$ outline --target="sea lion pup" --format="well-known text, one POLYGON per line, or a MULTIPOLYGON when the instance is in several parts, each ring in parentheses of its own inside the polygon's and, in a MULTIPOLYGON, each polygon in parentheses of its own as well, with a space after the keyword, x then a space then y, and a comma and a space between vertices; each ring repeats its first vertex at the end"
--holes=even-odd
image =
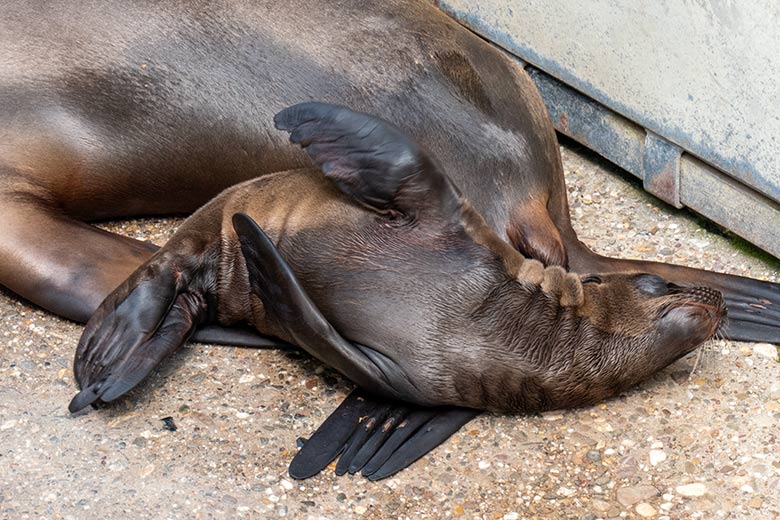
POLYGON ((198 324, 248 322, 258 330, 296 344, 374 394, 423 406, 451 406, 503 412, 533 412, 597 402, 631 387, 697 347, 714 334, 726 312, 719 292, 704 288, 682 288, 651 274, 611 274, 583 277, 526 258, 497 236, 430 156, 399 129, 377 118, 334 105, 307 103, 288 108, 276 115, 276 124, 305 149, 320 169, 298 169, 259 178, 228 189, 182 224, 170 241, 103 302, 87 325, 78 347, 74 367, 81 391, 69 405, 72 412, 98 401, 112 401, 140 382, 157 363, 185 342, 198 324))

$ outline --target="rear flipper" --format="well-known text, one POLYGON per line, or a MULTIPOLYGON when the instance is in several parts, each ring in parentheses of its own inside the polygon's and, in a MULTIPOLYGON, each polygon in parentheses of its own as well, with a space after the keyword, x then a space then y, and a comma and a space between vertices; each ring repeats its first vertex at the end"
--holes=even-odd
POLYGON ((579 242, 576 247, 567 247, 571 270, 578 273, 643 272, 656 274, 673 283, 690 286, 705 286, 721 291, 726 302, 728 323, 721 332, 727 339, 746 341, 758 341, 780 343, 780 284, 681 266, 644 261, 609 258, 595 254, 579 242))
POLYGON ((441 408, 427 408, 375 397, 360 389, 355 389, 318 429, 304 445, 290 464, 289 473, 292 478, 303 479, 316 475, 340 455, 335 474, 354 473, 362 470, 362 475, 373 481, 389 477, 410 465, 443 442, 481 412, 477 410, 453 407, 441 408))

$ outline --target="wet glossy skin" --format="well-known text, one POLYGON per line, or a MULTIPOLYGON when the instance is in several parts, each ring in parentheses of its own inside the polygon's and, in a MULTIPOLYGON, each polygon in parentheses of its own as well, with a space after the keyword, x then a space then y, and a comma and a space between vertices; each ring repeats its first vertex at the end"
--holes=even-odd
POLYGON ((246 2, 231 0, 195 8, 185 2, 150 6, 57 2, 46 7, 16 0, 5 3, 0 19, 0 210, 6 219, 0 234, 0 283, 41 306, 72 319, 85 322, 103 298, 153 252, 155 248, 84 226, 83 221, 127 216, 191 212, 226 187, 256 176, 308 165, 308 159, 271 128, 272 115, 286 105, 311 100, 334 102, 386 118, 421 143, 438 161, 496 233, 528 255, 550 265, 566 265, 578 272, 648 271, 680 283, 711 286, 724 290, 731 309, 731 335, 750 339, 779 340, 778 286, 656 264, 620 261, 595 256, 578 241, 570 225, 561 165, 554 133, 538 92, 524 71, 489 44, 467 31, 427 2, 246 2))

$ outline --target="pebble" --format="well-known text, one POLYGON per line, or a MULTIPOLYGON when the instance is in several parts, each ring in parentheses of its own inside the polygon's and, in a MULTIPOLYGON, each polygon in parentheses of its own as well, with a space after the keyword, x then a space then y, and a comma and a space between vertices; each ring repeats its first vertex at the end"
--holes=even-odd
POLYGON ((364 514, 367 510, 366 506, 358 505, 353 508, 354 513, 360 515, 364 514))
POLYGON ((636 505, 635 510, 640 516, 647 518, 653 517, 657 514, 657 510, 651 505, 645 502, 636 505))
POLYGON ((773 361, 778 361, 778 347, 775 346, 768 343, 758 343, 753 345, 753 351, 758 354, 773 361))
POLYGON ((478 464, 479 469, 483 470, 488 468, 491 466, 491 462, 482 460, 480 460, 478 464))
POLYGON ((699 497, 705 495, 707 492, 707 488, 705 484, 701 483, 691 483, 693 484, 680 485, 675 488, 676 492, 682 496, 691 497, 699 497))
POLYGON ((640 485, 638 486, 618 488, 616 496, 618 502, 624 506, 630 506, 653 497, 660 495, 659 491, 656 487, 647 485, 640 485))
POLYGON ((654 449, 655 450, 650 450, 649 455, 649 460, 651 465, 655 467, 656 466, 667 459, 666 453, 662 450, 654 449))

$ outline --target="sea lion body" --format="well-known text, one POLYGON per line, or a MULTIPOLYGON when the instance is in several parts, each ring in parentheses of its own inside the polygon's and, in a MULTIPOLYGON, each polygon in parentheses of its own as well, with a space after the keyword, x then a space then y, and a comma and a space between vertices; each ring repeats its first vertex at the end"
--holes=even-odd
POLYGON ((505 237, 519 201, 533 202, 552 233, 558 233, 544 210, 549 202, 556 214, 567 216, 561 165, 554 134, 537 90, 520 67, 426 2, 335 3, 299 1, 286 3, 229 1, 212 3, 100 6, 68 3, 42 11, 23 1, 6 6, 0 22, 0 45, 6 58, 0 68, 0 206, 8 224, 0 236, 0 283, 56 313, 85 322, 103 298, 154 250, 83 226, 80 221, 154 214, 190 213, 226 187, 256 176, 309 165, 304 153, 286 146, 270 125, 273 114, 285 106, 308 100, 333 102, 383 117, 403 129, 434 155, 492 227, 505 237), (29 268, 15 262, 20 258, 34 258, 29 268))
POLYGON ((730 325, 724 332, 732 338, 780 341, 780 290, 777 285, 662 264, 611 259, 595 255, 578 240, 570 224, 562 167, 555 135, 539 93, 521 66, 428 3, 408 0, 381 2, 294 1, 285 3, 244 1, 143 3, 56 2, 43 9, 35 3, 12 0, 0 14, 0 209, 6 220, 0 235, 0 283, 35 303, 71 320, 86 321, 105 296, 155 251, 155 247, 85 226, 84 222, 110 218, 192 212, 222 190, 250 178, 309 165, 303 153, 285 146, 270 125, 271 116, 284 106, 308 100, 336 103, 382 117, 395 124, 431 152, 494 231, 530 257, 579 272, 651 272, 683 284, 708 285, 724 292, 730 311, 730 325))
POLYGON ((725 313, 720 293, 703 288, 679 288, 653 275, 603 275, 583 283, 577 275, 527 259, 496 234, 422 147, 383 120, 338 106, 311 103, 292 106, 276 116, 277 124, 308 152, 326 175, 310 168, 272 174, 231 187, 188 219, 168 243, 103 302, 88 324, 77 351, 75 369, 82 390, 71 407, 76 410, 98 399, 109 401, 122 394, 151 370, 147 352, 161 353, 165 349, 152 346, 159 339, 166 348, 177 348, 198 322, 232 325, 246 321, 262 332, 299 345, 361 385, 383 396, 425 406, 454 406, 512 412, 540 411, 597 402, 636 384, 687 353, 713 335, 725 313), (251 227, 257 225, 257 240, 269 239, 287 275, 266 262, 251 227), (308 328, 307 314, 319 314, 343 340, 321 342, 323 324, 308 328), (298 291, 284 282, 301 285, 301 304, 286 294, 298 291))

